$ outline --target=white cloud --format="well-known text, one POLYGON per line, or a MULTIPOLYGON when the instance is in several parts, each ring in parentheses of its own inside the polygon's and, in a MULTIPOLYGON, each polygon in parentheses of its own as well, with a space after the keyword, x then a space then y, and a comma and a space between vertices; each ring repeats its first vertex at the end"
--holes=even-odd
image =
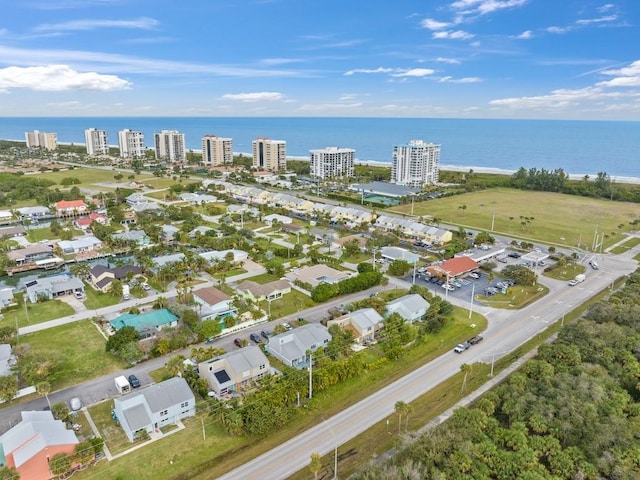
POLYGON ((355 69, 348 71, 343 74, 346 76, 350 76, 357 73, 369 74, 386 73, 390 73, 394 71, 394 69, 390 68, 379 67, 375 69, 355 69))
POLYGON ((302 61, 301 59, 293 58, 266 58, 259 61, 260 65, 271 66, 275 66, 293 63, 297 63, 302 61))
POLYGON ((632 62, 630 65, 620 69, 604 70, 599 73, 614 77, 610 80, 600 82, 596 85, 604 87, 636 87, 640 86, 640 60, 632 62))
POLYGON ((421 26, 429 30, 440 30, 445 28, 449 26, 450 24, 451 23, 437 21, 429 18, 425 19, 421 21, 421 26))
POLYGON ((149 30, 154 28, 160 23, 153 18, 141 17, 140 18, 131 20, 111 20, 89 19, 76 20, 72 21, 53 24, 44 24, 36 26, 33 30, 38 32, 55 31, 74 31, 93 30, 99 28, 114 28, 137 29, 149 30))
POLYGON ((461 62, 459 60, 451 58, 439 57, 434 60, 437 62, 451 64, 460 64, 461 62))
POLYGON ((573 29, 569 26, 565 27, 551 26, 546 29, 547 33, 558 34, 563 34, 567 32, 572 30, 573 29))
POLYGON ((615 6, 614 4, 608 3, 609 4, 605 4, 600 7, 596 8, 598 12, 603 13, 609 10, 614 8, 615 6))
POLYGON ((482 79, 478 77, 469 77, 455 78, 451 76, 441 77, 438 81, 441 83, 451 83, 464 84, 477 83, 482 82, 482 79))
POLYGON ((78 72, 65 65, 46 65, 48 66, 25 67, 8 67, 0 70, 0 90, 6 90, 20 88, 42 91, 84 90, 103 91, 120 90, 130 88, 132 84, 114 75, 105 75, 94 72, 78 72))
POLYGON ((221 97, 224 99, 231 100, 235 100, 245 102, 279 101, 283 99, 284 95, 278 92, 253 92, 251 93, 226 94, 221 97))
POLYGON ((598 17, 600 18, 584 19, 580 19, 576 21, 577 24, 582 25, 586 25, 602 23, 611 22, 617 20, 617 15, 608 15, 610 16, 598 17))
POLYGON ((473 38, 474 36, 473 34, 466 32, 462 30, 455 31, 441 31, 433 32, 432 38, 437 39, 456 39, 465 40, 473 38))
POLYGON ((393 77, 422 77, 431 75, 436 72, 431 69, 419 68, 411 69, 405 71, 392 74, 393 77))
POLYGON ((516 36, 516 38, 521 39, 531 39, 533 36, 533 34, 531 30, 527 30, 516 36))
POLYGON ((451 4, 451 7, 456 10, 460 10, 464 14, 479 14, 484 15, 499 10, 517 7, 521 6, 527 3, 527 0, 457 0, 451 4))

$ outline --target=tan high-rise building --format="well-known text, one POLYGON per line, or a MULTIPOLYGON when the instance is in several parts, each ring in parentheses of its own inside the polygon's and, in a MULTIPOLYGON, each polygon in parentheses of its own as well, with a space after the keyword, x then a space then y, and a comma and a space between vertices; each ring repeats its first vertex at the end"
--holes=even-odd
POLYGON ((144 134, 139 131, 132 131, 128 129, 125 129, 118 132, 120 155, 123 158, 144 158, 145 154, 144 134))
POLYGON ((253 164, 254 168, 261 170, 278 171, 282 171, 286 170, 286 142, 281 140, 271 140, 268 138, 257 138, 252 142, 253 158, 253 164))
POLYGON ((212 135, 205 135, 202 139, 202 164, 207 167, 213 167, 226 165, 231 166, 233 163, 232 138, 223 138, 212 135))
POLYGON ((86 150, 88 155, 109 155, 109 146, 107 140, 107 132, 104 130, 98 130, 94 128, 90 128, 85 130, 85 142, 86 150))
POLYGON ((394 145, 393 156, 393 160, 391 176, 391 182, 411 187, 421 187, 427 184, 433 184, 438 181, 439 171, 440 145, 426 142, 419 140, 411 140, 407 145, 394 145))
POLYGON ((328 147, 321 150, 310 150, 310 172, 311 176, 322 179, 338 177, 353 177, 354 173, 354 167, 355 151, 354 149, 335 147, 328 147))
POLYGON ((175 130, 163 130, 159 133, 154 134, 155 153, 156 159, 176 163, 184 162, 186 158, 185 147, 185 135, 175 130))
POLYGON ((51 133, 41 132, 37 130, 32 131, 34 132, 25 132, 26 146, 28 148, 41 148, 47 150, 56 150, 58 146, 57 141, 57 133, 51 133))

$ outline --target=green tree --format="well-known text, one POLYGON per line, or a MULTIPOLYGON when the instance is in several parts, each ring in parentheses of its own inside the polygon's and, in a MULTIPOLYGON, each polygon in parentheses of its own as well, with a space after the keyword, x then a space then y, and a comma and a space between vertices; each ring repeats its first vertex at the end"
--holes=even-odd
POLYGON ((401 431, 402 421, 402 416, 406 413, 408 412, 408 405, 406 402, 402 401, 397 401, 395 404, 394 409, 398 416, 398 420, 399 424, 398 429, 398 433, 402 432, 401 431))
POLYGON ((11 401, 17 395, 18 391, 18 381, 16 377, 12 375, 6 375, 4 376, 0 376, 0 400, 7 402, 11 401))
POLYGON ((215 337, 221 333, 222 329, 220 322, 215 319, 201 322, 197 328, 197 332, 200 339, 203 340, 215 337))
POLYGON ((403 276, 411 269, 411 265, 405 260, 393 260, 389 265, 387 272, 390 276, 391 275, 399 277, 403 276))
POLYGON ((139 340, 139 335, 135 328, 130 326, 125 326, 119 330, 114 334, 110 336, 106 343, 105 350, 110 353, 117 354, 123 346, 132 343, 137 343, 139 340))
POLYGON ((314 479, 316 480, 318 479, 318 475, 322 467, 321 455, 317 453, 312 453, 310 457, 310 462, 309 469, 314 475, 314 479))
POLYGON ((186 359, 183 355, 178 355, 173 357, 166 363, 165 367, 168 372, 171 376, 182 376, 186 368, 184 363, 186 359))
POLYGON ((71 467, 71 458, 68 454, 60 452, 51 457, 49 464, 49 467, 52 473, 56 475, 61 475, 69 471, 71 467))
POLYGON ((70 413, 67 404, 64 402, 56 402, 51 407, 51 411, 54 418, 60 420, 64 421, 68 418, 70 413))
POLYGON ((1 466, 0 467, 0 480, 19 480, 20 476, 16 469, 11 467, 1 466))
POLYGON ((90 440, 84 440, 77 444, 74 449, 73 458, 75 461, 81 464, 85 464, 91 461, 95 456, 94 447, 90 440))
POLYGON ((45 396, 49 409, 51 409, 51 406, 48 395, 49 394, 51 390, 51 386, 49 382, 43 381, 39 382, 36 386, 36 390, 39 395, 45 396))

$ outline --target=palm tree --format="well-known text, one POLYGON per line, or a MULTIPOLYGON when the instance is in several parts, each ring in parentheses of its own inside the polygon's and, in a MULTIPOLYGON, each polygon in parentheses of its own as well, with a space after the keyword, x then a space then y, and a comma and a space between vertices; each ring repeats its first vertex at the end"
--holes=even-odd
POLYGON ((318 478, 318 474, 322 467, 321 455, 317 453, 312 453, 310 457, 311 459, 309 467, 309 469, 314 475, 314 479, 317 480, 318 478))
POLYGON ((47 403, 49 407, 49 410, 51 410, 51 405, 48 396, 51 390, 51 386, 49 382, 44 381, 40 382, 36 385, 36 391, 41 395, 45 396, 47 403))
POLYGON ((398 415, 399 420, 399 424, 398 433, 402 432, 401 431, 401 424, 402 416, 406 411, 407 413, 407 408, 408 406, 406 402, 402 401, 399 401, 395 403, 395 410, 398 415))

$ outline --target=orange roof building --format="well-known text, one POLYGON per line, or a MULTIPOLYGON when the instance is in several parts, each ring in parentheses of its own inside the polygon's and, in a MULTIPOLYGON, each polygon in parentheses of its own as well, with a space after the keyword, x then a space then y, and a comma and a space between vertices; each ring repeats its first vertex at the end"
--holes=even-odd
POLYGON ((446 261, 439 265, 434 265, 427 268, 427 270, 432 276, 451 277, 457 277, 470 272, 478 268, 479 266, 478 262, 469 257, 463 256, 459 256, 446 261))

